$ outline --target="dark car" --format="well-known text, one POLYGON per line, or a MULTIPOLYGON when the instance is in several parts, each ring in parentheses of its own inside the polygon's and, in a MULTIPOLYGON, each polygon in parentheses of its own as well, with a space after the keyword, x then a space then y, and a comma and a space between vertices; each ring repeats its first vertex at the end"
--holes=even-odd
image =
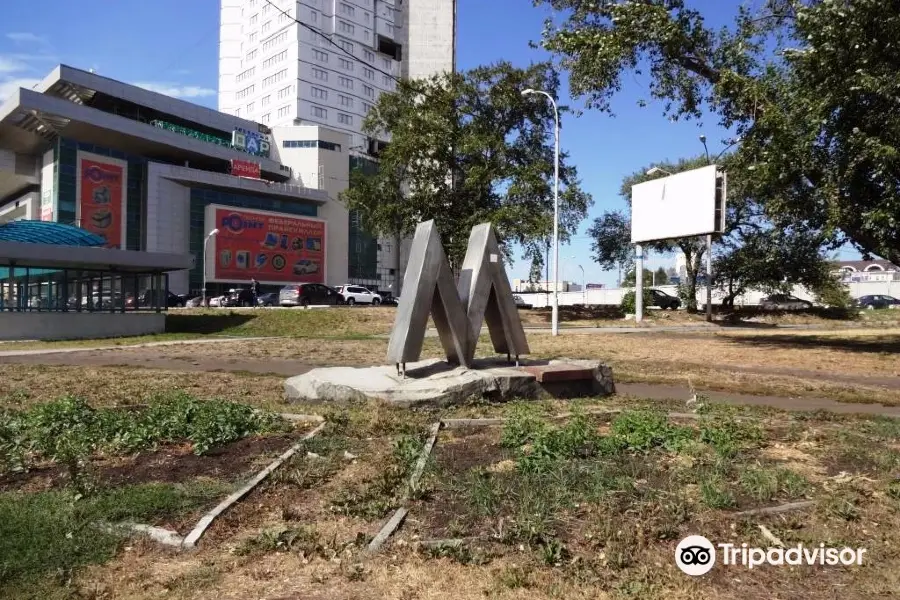
POLYGON ((263 294, 258 297, 257 302, 259 306, 277 306, 279 299, 279 294, 274 292, 272 292, 263 294))
MULTIPOLYGON (((183 298, 168 291, 166 293, 166 308, 180 307, 184 307, 186 303, 183 298)), ((149 307, 153 305, 153 292, 150 290, 145 290, 139 295, 137 305, 140 307, 149 307)), ((125 303, 127 309, 135 309, 135 301, 134 297, 130 295, 126 297, 125 303)))
POLYGON ((814 305, 809 301, 803 300, 787 294, 773 294, 760 301, 759 308, 766 311, 780 311, 803 310, 810 310, 814 305))
POLYGON ((342 295, 335 290, 322 284, 310 283, 305 284, 287 285, 280 290, 278 297, 279 306, 337 305, 344 303, 342 295))
POLYGON ((225 296, 224 306, 229 307, 253 307, 253 293, 249 288, 239 289, 235 288, 230 290, 225 296))
POLYGON ((867 295, 859 298, 856 303, 859 308, 870 309, 900 308, 900 299, 886 295, 867 295))
POLYGON ((660 290, 652 289, 650 291, 651 301, 650 306, 656 306, 663 310, 669 309, 676 310, 681 307, 681 300, 660 290))

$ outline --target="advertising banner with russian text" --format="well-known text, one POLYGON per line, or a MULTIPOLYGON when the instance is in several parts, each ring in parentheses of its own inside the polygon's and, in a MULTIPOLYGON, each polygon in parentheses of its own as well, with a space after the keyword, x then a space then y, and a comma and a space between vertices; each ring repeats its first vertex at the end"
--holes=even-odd
POLYGON ((80 227, 105 238, 107 248, 124 248, 124 231, 125 201, 124 197, 126 168, 119 164, 98 159, 97 160, 79 156, 78 161, 79 177, 77 211, 77 217, 80 227))
POLYGON ((325 225, 323 221, 279 213, 216 207, 213 212, 216 228, 220 231, 215 237, 215 261, 213 280, 249 281, 253 278, 262 283, 325 283, 325 225))

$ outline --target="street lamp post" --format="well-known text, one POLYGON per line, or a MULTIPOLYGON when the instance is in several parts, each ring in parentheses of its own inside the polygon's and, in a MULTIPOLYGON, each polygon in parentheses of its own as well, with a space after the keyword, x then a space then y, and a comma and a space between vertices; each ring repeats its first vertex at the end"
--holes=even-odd
POLYGON ((205 307, 207 299, 206 296, 207 279, 206 260, 207 249, 208 243, 211 238, 219 233, 219 228, 215 228, 210 231, 204 239, 202 264, 203 278, 202 300, 201 305, 205 307))
MULTIPOLYGON (((578 264, 578 266, 582 273, 582 283, 583 301, 583 305, 587 307, 586 286, 586 280, 585 271, 582 265, 578 264)), ((572 260, 576 260, 576 256, 571 256, 570 259, 572 260)))
POLYGON ((559 212, 559 154, 560 150, 559 137, 559 114, 556 101, 548 92, 531 89, 522 90, 522 96, 537 94, 545 96, 550 102, 553 107, 555 120, 555 152, 554 175, 554 210, 553 233, 554 259, 554 282, 552 312, 552 325, 551 334, 556 337, 559 333, 559 314, 558 295, 559 273, 559 239, 558 234, 559 212))

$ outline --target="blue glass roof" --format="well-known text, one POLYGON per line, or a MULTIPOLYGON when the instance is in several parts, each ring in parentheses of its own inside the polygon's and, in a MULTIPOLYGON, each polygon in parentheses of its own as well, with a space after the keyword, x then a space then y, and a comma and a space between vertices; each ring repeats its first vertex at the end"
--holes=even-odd
POLYGON ((17 220, 0 225, 0 241, 19 242, 71 246, 96 247, 105 246, 105 239, 86 230, 70 225, 48 221, 26 220, 17 220))

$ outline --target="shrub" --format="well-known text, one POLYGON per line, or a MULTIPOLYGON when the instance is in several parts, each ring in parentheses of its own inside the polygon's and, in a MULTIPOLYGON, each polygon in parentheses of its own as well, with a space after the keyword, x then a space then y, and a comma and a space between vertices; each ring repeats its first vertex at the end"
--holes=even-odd
MULTIPOLYGON (((627 314, 635 314, 636 310, 635 302, 636 292, 631 290, 624 294, 620 305, 622 310, 627 314)), ((642 294, 643 298, 643 306, 645 310, 652 304, 652 296, 649 289, 645 287, 642 294)))

